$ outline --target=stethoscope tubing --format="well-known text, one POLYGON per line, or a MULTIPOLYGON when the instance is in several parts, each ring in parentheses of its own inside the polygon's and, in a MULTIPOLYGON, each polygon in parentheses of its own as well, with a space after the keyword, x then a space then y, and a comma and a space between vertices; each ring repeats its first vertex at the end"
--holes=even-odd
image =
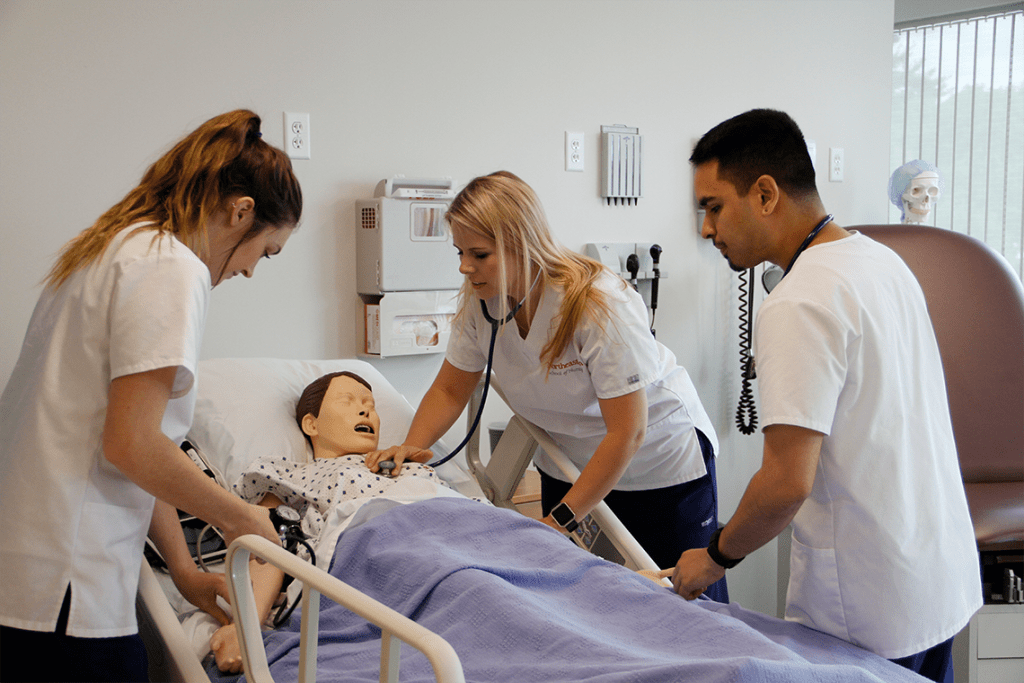
POLYGON ((484 378, 484 385, 480 403, 474 420, 464 439, 455 449, 446 456, 435 462, 428 463, 428 466, 437 467, 444 464, 461 452, 475 433, 481 419, 489 388, 496 339, 500 326, 512 320, 522 305, 522 301, 512 309, 506 317, 500 321, 490 316, 485 301, 481 298, 480 303, 483 316, 491 324, 491 335, 489 344, 488 357, 484 378))

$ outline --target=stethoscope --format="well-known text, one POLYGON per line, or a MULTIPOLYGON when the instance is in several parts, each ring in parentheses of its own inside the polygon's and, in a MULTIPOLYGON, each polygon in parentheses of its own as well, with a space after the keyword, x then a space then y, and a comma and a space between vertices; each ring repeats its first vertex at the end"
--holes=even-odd
POLYGON ((512 321, 524 304, 539 280, 540 272, 539 270, 530 288, 521 301, 516 304, 503 319, 496 319, 490 315, 484 299, 480 299, 480 304, 483 317, 491 326, 491 335, 489 343, 488 358, 484 378, 484 384, 478 410, 471 426, 462 442, 449 454, 436 462, 428 463, 430 467, 437 467, 452 459, 465 447, 475 432, 480 421, 488 393, 493 362, 494 350, 498 333, 501 326, 512 321))
MULTIPOLYGON (((753 304, 753 281, 741 279, 740 352, 743 363, 741 391, 736 417, 737 427, 741 433, 749 435, 756 431, 757 417, 750 382, 756 378, 755 359, 750 353, 751 327, 753 304), (750 282, 750 286, 744 294, 745 282, 750 282)), ((793 267, 798 258, 809 246, 825 226, 833 220, 833 214, 828 214, 807 236, 794 254, 785 270, 775 265, 765 269, 762 275, 762 283, 766 292, 770 293, 793 267)), ((750 277, 753 278, 753 268, 750 268, 750 277)), ((740 273, 742 278, 747 273, 740 273)))
POLYGON ((790 272, 798 258, 809 246, 825 226, 834 219, 833 214, 828 214, 808 235, 799 247, 784 271, 777 266, 772 266, 766 269, 762 275, 762 283, 766 292, 771 292, 786 275, 790 272))

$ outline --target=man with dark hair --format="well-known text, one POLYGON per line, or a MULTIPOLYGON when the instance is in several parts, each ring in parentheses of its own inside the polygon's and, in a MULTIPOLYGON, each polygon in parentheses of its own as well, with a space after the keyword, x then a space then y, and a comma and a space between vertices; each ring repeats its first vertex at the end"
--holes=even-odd
POLYGON ((695 195, 706 214, 702 230, 737 271, 768 261, 785 269, 786 275, 759 308, 754 339, 764 427, 763 459, 730 521, 713 536, 708 548, 685 551, 672 577, 676 591, 692 600, 746 555, 769 542, 792 522, 793 540, 786 617, 854 643, 937 681, 952 681, 951 640, 981 605, 979 561, 959 470, 939 352, 920 286, 903 261, 892 251, 861 234, 841 228, 827 215, 814 184, 814 172, 801 131, 787 114, 770 110, 753 110, 718 125, 700 140, 693 153, 695 195))

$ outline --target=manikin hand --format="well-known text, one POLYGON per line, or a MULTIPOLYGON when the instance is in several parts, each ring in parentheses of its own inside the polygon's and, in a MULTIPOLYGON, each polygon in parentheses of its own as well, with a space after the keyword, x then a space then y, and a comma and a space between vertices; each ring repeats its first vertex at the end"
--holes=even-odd
POLYGON ((234 624, 227 624, 219 629, 211 636, 210 645, 215 657, 218 668, 221 672, 238 674, 242 671, 242 662, 237 632, 234 624))
POLYGON ((664 579, 670 579, 676 568, 657 570, 637 570, 637 573, 644 577, 661 586, 665 586, 664 579))

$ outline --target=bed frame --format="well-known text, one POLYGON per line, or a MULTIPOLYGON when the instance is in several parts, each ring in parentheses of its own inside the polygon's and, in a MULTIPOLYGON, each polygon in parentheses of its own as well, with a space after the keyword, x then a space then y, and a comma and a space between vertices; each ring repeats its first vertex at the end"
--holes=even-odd
MULTIPOLYGON (((251 536, 236 540, 227 553, 228 581, 233 605, 239 605, 240 641, 246 676, 253 682, 271 681, 248 574, 248 559, 252 552, 305 582, 303 591, 302 654, 299 682, 315 682, 318 598, 321 593, 382 628, 381 681, 397 681, 401 641, 423 651, 433 666, 438 681, 456 683, 464 680, 458 657, 447 642, 419 625, 259 537, 251 536), (235 586, 250 587, 237 596, 235 586)), ((537 448, 543 448, 571 482, 580 474, 545 431, 518 416, 513 416, 485 467, 479 454, 479 429, 467 445, 466 457, 470 470, 486 497, 497 506, 514 509, 512 498, 537 448)), ((151 681, 192 682, 210 680, 195 654, 152 568, 144 562, 141 570, 137 607, 140 632, 147 646, 151 681)), ((638 571, 659 569, 603 501, 585 519, 571 536, 577 544, 606 559, 638 571)), ((482 383, 473 394, 468 411, 470 425, 479 405, 482 383)), ((505 399, 497 382, 492 378, 492 387, 505 399)))
POLYGON ((458 655, 449 643, 431 631, 263 538, 250 535, 239 539, 230 546, 227 557, 227 576, 232 605, 235 605, 241 654, 247 678, 254 683, 272 682, 261 632, 260 621, 251 586, 249 563, 251 555, 256 555, 303 582, 300 644, 301 654, 298 673, 298 683, 316 683, 320 595, 326 596, 379 627, 382 632, 380 666, 380 683, 398 683, 402 642, 406 643, 424 653, 431 665, 438 683, 466 683, 458 655))

